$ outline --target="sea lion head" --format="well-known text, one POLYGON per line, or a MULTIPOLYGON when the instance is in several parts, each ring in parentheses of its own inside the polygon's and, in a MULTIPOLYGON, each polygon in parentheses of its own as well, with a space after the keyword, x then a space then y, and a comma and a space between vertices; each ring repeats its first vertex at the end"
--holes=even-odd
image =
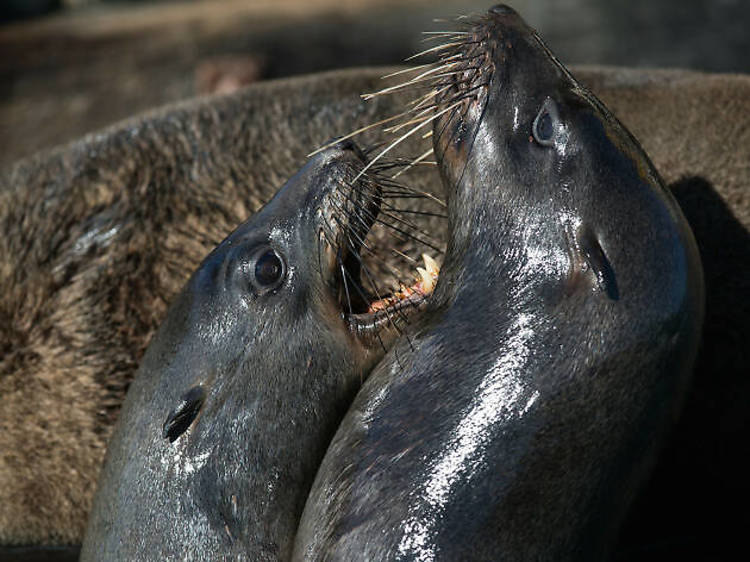
POLYGON ((374 167, 365 173, 366 155, 351 142, 340 142, 314 156, 260 211, 233 232, 207 256, 170 307, 167 317, 152 341, 126 399, 109 449, 84 546, 83 557, 148 559, 156 552, 200 557, 210 552, 246 552, 254 559, 285 557, 307 492, 329 440, 357 388, 397 332, 386 313, 399 303, 389 301, 372 310, 371 293, 361 281, 360 250, 381 206, 382 190, 374 167))
POLYGON ((449 214, 476 217, 452 229, 452 243, 464 246, 482 244, 495 251, 492 241, 499 243, 506 260, 491 260, 518 278, 518 265, 530 285, 547 284, 554 298, 583 289, 594 290, 610 301, 637 298, 647 317, 650 302, 661 301, 660 318, 679 313, 682 307, 700 309, 701 271, 693 237, 678 206, 640 146, 608 109, 570 74, 531 27, 513 9, 499 4, 467 26, 454 49, 444 56, 445 74, 436 84, 437 116, 433 145, 446 183, 448 204, 457 207, 449 214), (693 292, 684 281, 690 277, 696 279, 693 292), (477 237, 478 228, 487 235, 477 237))
MULTIPOLYGON (((550 557, 564 558, 564 550, 592 553, 591 558, 605 558, 638 485, 643 481, 680 408, 691 374, 703 321, 704 294, 702 268, 695 240, 680 208, 637 141, 607 108, 569 73, 532 29, 509 7, 499 6, 469 23, 442 60, 444 75, 435 83, 437 117, 432 141, 443 178, 453 227, 435 296, 474 322, 479 332, 464 338, 488 343, 474 363, 474 372, 518 383, 519 413, 501 430, 483 432, 487 458, 501 459, 506 479, 486 480, 508 499, 487 508, 487 520, 504 527, 501 553, 532 552, 536 535, 547 534, 550 557), (525 506, 534 517, 522 517, 512 499, 539 497, 539 503, 525 506)), ((477 507, 469 502, 468 522, 481 520, 477 507)), ((505 391, 496 397, 500 404, 514 394, 505 391)), ((463 349, 455 338, 451 349, 463 349)))
MULTIPOLYGON (((339 369, 362 373, 384 350, 375 336, 375 327, 360 320, 365 314, 356 314, 367 300, 361 287, 359 250, 378 212, 381 188, 367 174, 353 181, 366 161, 363 153, 352 142, 343 142, 314 156, 258 213, 238 228, 207 256, 176 300, 145 361, 145 368, 150 370, 150 359, 158 349, 158 373, 166 389, 204 387, 208 396, 232 387, 252 395, 263 388, 271 389, 304 378, 300 365, 313 369, 323 348, 342 365, 339 369), (261 372, 264 380, 252 391, 261 372)), ((173 425, 179 416, 167 419, 163 435, 174 442, 185 429, 184 424, 173 425)), ((342 382, 333 378, 332 385, 342 382)))

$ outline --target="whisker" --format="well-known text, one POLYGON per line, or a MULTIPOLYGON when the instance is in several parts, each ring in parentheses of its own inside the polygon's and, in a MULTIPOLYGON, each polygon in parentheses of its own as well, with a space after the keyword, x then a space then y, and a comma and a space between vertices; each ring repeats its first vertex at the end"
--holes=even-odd
MULTIPOLYGON (((430 92, 421 97, 422 101, 421 101, 414 106, 414 110, 420 108, 423 104, 428 102, 431 98, 435 99, 441 94, 445 91, 451 88, 454 84, 450 84, 438 89, 434 89, 430 92)), ((418 98, 415 102, 421 98, 418 98)))
POLYGON ((346 298, 349 314, 352 314, 353 312, 347 279, 348 276, 342 260, 341 259, 340 255, 337 254, 337 258, 342 275, 342 279, 345 291, 346 298))
MULTIPOLYGON (((432 249, 440 254, 444 253, 440 248, 415 236, 404 230, 379 218, 376 221, 376 222, 392 229, 396 232, 403 235, 407 237, 408 240, 413 240, 422 244, 432 249)), ((402 241, 408 241, 403 239, 402 239, 402 241)))
POLYGON ((428 54, 438 51, 447 49, 453 47, 461 46, 464 42, 457 41, 457 42, 441 44, 427 49, 410 56, 403 60, 407 62, 428 54))
MULTIPOLYGON (((362 265, 363 270, 375 292, 377 300, 381 301, 385 299, 379 294, 370 274, 369 270, 363 262, 362 265)), ((394 321, 388 307, 383 309, 387 317, 390 325, 403 337, 404 333, 394 321)), ((405 315, 404 311, 400 309, 396 309, 396 312, 402 321, 407 325, 409 324, 408 318, 405 315)))
MULTIPOLYGON (((351 275, 344 267, 344 274, 351 279, 353 286, 359 295, 361 299, 368 301, 368 295, 364 294, 357 281, 351 277, 351 275)), ((388 351, 382 339, 378 330, 375 330, 376 337, 377 337, 384 351, 388 351)), ((396 330, 401 336, 402 333, 389 316, 388 317, 389 322, 396 330)))
MULTIPOLYGON (((380 215, 385 215, 385 216, 398 222, 408 227, 413 229, 416 233, 421 235, 436 243, 440 242, 437 240, 428 233, 425 232, 412 223, 406 220, 399 217, 392 212, 387 212, 381 211, 380 215)), ((390 206, 386 207, 391 211, 397 211, 399 210, 390 206)), ((416 240, 416 236, 414 239, 416 240)))
POLYGON ((469 34, 469 32, 457 31, 453 31, 448 30, 444 31, 423 31, 422 34, 425 35, 449 35, 464 36, 469 34))
POLYGON ((429 107, 419 112, 415 118, 409 120, 394 126, 383 129, 384 132, 393 133, 397 132, 402 129, 406 127, 416 123, 420 123, 425 120, 431 119, 430 111, 434 108, 433 107, 429 107))
POLYGON ((382 80, 391 78, 400 75, 411 72, 415 72, 422 68, 433 66, 441 63, 437 62, 434 62, 432 63, 427 63, 414 66, 396 71, 382 76, 381 78, 382 80))
POLYGON ((394 120, 408 115, 408 111, 392 116, 366 126, 360 128, 344 136, 336 138, 336 139, 320 147, 306 156, 309 158, 325 150, 334 146, 342 141, 350 138, 368 130, 394 120))
MULTIPOLYGON (((357 233, 352 231, 342 224, 338 217, 334 215, 334 219, 342 230, 347 231, 347 240, 349 248, 355 256, 361 257, 359 253, 349 237, 349 233, 356 239, 357 243, 367 251, 371 255, 385 266, 397 278, 402 277, 402 272, 383 259, 378 253, 367 244, 366 240, 361 238, 357 233)), ((354 217, 365 227, 369 226, 358 213, 354 217)), ((334 201, 330 201, 341 214, 345 213, 344 209, 334 201)), ((359 209, 370 218, 375 218, 370 212, 365 209, 359 209)), ((361 258, 359 263, 362 263, 361 258)))
POLYGON ((457 102, 457 104, 452 105, 435 114, 432 118, 416 126, 411 130, 400 137, 395 141, 391 143, 364 167, 354 179, 353 181, 355 181, 369 169, 376 161, 409 137, 415 132, 431 122, 445 113, 451 110, 462 102, 457 102))
POLYGON ((399 84, 385 88, 376 92, 364 94, 360 97, 365 100, 370 100, 377 96, 384 95, 410 86, 425 81, 432 80, 436 77, 443 77, 451 74, 432 76, 436 73, 457 65, 461 63, 457 62, 451 62, 434 67, 421 73, 417 76, 400 84, 399 84))
MULTIPOLYGON (((428 192, 420 192, 416 191, 409 194, 388 193, 386 197, 393 199, 420 199, 424 198, 431 199, 440 206, 445 207, 447 206, 446 203, 434 195, 428 192)), ((384 196, 386 195, 384 192, 384 196)))
POLYGON ((447 219, 449 216, 442 214, 438 213, 434 213, 426 211, 420 211, 405 209, 394 209, 394 211, 407 214, 411 214, 423 216, 438 217, 436 218, 447 219))
POLYGON ((415 264, 419 263, 419 261, 412 257, 402 252, 395 248, 391 249, 391 251, 395 254, 415 264))
POLYGON ((396 179, 404 173, 411 169, 420 162, 422 161, 435 151, 432 147, 430 149, 415 159, 407 166, 401 170, 391 177, 391 179, 396 179))

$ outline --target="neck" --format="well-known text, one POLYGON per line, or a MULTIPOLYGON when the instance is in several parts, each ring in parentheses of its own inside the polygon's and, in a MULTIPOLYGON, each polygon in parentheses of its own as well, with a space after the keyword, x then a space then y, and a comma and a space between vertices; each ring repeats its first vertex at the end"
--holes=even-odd
POLYGON ((436 302, 446 303, 460 297, 470 299, 477 303, 495 303, 495 307, 509 308, 542 306, 551 298, 559 298, 561 282, 570 272, 570 256, 565 245, 566 231, 564 223, 549 220, 550 213, 540 212, 538 207, 522 201, 504 201, 499 198, 490 199, 482 190, 463 190, 464 197, 449 200, 449 217, 453 222, 445 261, 441 269, 440 282, 436 290, 436 302))

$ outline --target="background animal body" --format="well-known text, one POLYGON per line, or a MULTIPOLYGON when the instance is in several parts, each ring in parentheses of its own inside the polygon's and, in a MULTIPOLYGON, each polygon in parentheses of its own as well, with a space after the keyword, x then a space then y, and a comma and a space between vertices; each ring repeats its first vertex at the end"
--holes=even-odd
MULTIPOLYGON (((0 25, 0 143, 0 169, 35 152, 68 141, 148 109, 211 92, 224 91, 253 81, 349 67, 397 64, 423 48, 424 31, 446 29, 446 23, 432 20, 485 11, 491 3, 483 0, 285 0, 264 1, 226 0, 113 1, 103 0, 62 0, 63 5, 76 7, 46 18, 0 25)), ((689 68, 717 72, 750 72, 750 37, 744 26, 750 16, 750 4, 744 0, 562 0, 513 0, 512 5, 544 38, 565 63, 588 63, 661 68, 689 68)), ((2 4, 39 5, 43 0, 7 0, 2 4)))
MULTIPOLYGON (((233 95, 184 103, 119 125, 17 164, 0 177, 0 544, 74 544, 80 541, 108 434, 129 380, 167 305, 205 253, 272 195, 272 189, 301 164, 309 150, 332 137, 394 113, 406 97, 394 96, 363 105, 358 94, 382 88, 383 68, 300 78, 259 85, 233 95)), ((750 149, 750 77, 686 72, 582 68, 574 70, 635 134, 677 196, 695 232, 701 250, 707 282, 706 328, 695 381, 682 422, 667 451, 673 461, 661 465, 636 507, 622 542, 625 553, 695 552, 701 548, 728 548, 740 535, 739 523, 728 514, 750 501, 742 443, 748 426, 747 399, 750 383, 747 377, 750 306, 744 298, 750 286, 745 264, 750 263, 750 202, 748 196, 750 149)), ((426 169, 412 176, 415 186, 429 186, 432 172, 426 169)), ((421 154, 420 147, 410 144, 404 153, 421 154)))

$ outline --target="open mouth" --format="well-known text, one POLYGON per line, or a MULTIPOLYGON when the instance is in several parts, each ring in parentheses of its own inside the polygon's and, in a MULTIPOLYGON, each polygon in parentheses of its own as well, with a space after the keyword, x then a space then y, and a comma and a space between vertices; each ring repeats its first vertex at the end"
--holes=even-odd
MULTIPOLYGON (((407 191, 386 181, 378 197, 370 198, 371 208, 363 213, 357 209, 349 208, 349 229, 356 231, 343 246, 347 249, 337 259, 341 271, 339 300, 345 321, 351 331, 360 335, 375 333, 379 339, 381 329, 390 327, 400 334, 404 325, 426 305, 433 293, 440 271, 439 258, 445 248, 444 242, 432 239, 426 242, 423 234, 437 230, 413 224, 414 217, 441 217, 446 220, 445 205, 434 194, 407 191), (371 245, 372 232, 380 223, 392 227, 398 236, 371 245), (396 199, 401 203, 413 196, 412 207, 403 207, 388 203, 387 191, 396 192, 396 199), (383 263, 393 262, 395 257, 397 274, 378 271, 378 260, 383 263), (393 249, 393 255, 377 255, 397 239, 405 245, 393 249), (425 212, 420 205, 437 202, 442 208, 425 212), (373 255, 377 256, 368 266, 367 259, 373 255), (386 221, 375 218, 386 214, 386 221), (402 213, 406 213, 410 220, 404 220, 402 213)), ((393 166, 393 152, 402 142, 416 134, 424 139, 433 136, 434 146, 442 146, 454 139, 461 140, 469 135, 467 112, 477 107, 486 94, 488 77, 492 70, 486 43, 487 35, 485 21, 481 18, 461 22, 463 29, 453 32, 441 32, 433 38, 443 43, 429 48, 414 57, 437 55, 437 61, 396 72, 383 78, 399 77, 402 82, 362 96, 366 100, 404 90, 417 91, 417 97, 408 103, 404 112, 357 130, 339 140, 348 139, 374 128, 389 124, 380 131, 391 137, 382 142, 376 155, 363 158, 364 169, 357 173, 354 184, 364 172, 374 172, 373 181, 380 182, 384 177, 378 172, 389 168, 383 158, 388 156, 393 166)), ((405 168, 411 168, 417 164, 438 165, 426 159, 433 154, 438 161, 442 155, 431 148, 419 156, 411 157, 405 168)), ((446 224, 437 227, 443 237, 447 235, 446 224)))
POLYGON ((353 310, 347 317, 347 321, 351 330, 362 332, 379 329, 390 324, 408 323, 408 318, 422 308, 432 294, 438 278, 440 268, 436 260, 426 253, 422 253, 423 267, 418 267, 415 282, 410 285, 401 284, 397 289, 385 295, 373 295, 374 299, 369 302, 365 301, 361 303, 367 307, 362 311, 353 310))
POLYGON ((440 271, 439 261, 433 255, 442 253, 443 244, 428 233, 435 229, 431 222, 445 217, 433 207, 443 204, 436 199, 393 180, 393 171, 405 168, 403 162, 383 162, 364 171, 353 170, 356 175, 346 180, 347 190, 339 193, 334 220, 337 227, 336 244, 331 248, 336 254, 330 263, 337 269, 335 285, 339 304, 348 328, 359 336, 372 335, 380 339, 382 330, 391 328, 399 335, 414 316, 422 309, 433 293, 440 271))

